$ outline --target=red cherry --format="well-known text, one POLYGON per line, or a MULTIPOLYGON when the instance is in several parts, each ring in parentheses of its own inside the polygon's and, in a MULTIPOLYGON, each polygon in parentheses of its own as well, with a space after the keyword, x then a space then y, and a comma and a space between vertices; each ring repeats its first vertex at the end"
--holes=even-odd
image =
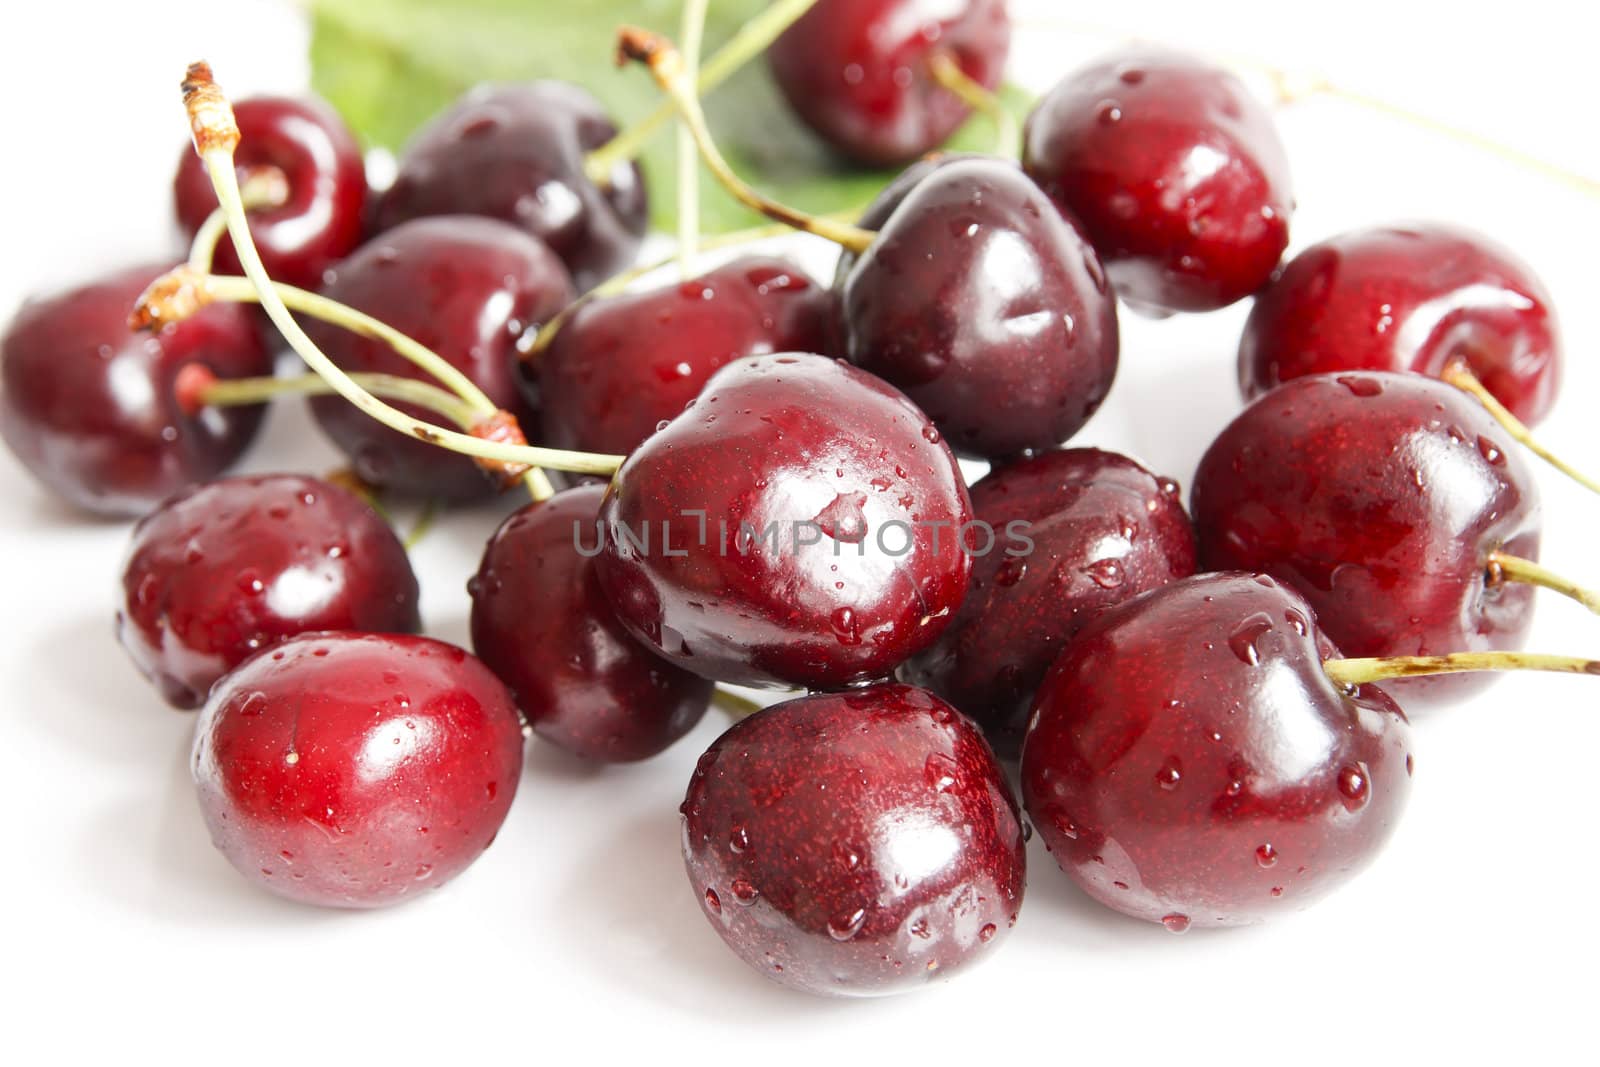
MULTIPOLYGON (((1477 400, 1448 384, 1413 374, 1353 372, 1297 378, 1259 399, 1224 430, 1203 457, 1192 488, 1192 506, 1203 562, 1208 569, 1243 569, 1271 574, 1307 598, 1326 634, 1352 657, 1401 656, 1522 648, 1532 620, 1534 588, 1524 583, 1497 581, 1489 557, 1497 551, 1536 561, 1540 536, 1537 486, 1520 452, 1477 400)), ((1395 680, 1385 685, 1414 707, 1485 686, 1492 673, 1395 680)))
POLYGON ((745 256, 691 280, 641 292, 627 293, 579 306, 538 359, 538 404, 543 414, 543 441, 551 447, 609 454, 627 454, 694 399, 714 371, 738 358, 781 351, 827 352, 833 314, 832 296, 790 262, 772 257, 745 256))
POLYGON ((902 389, 927 412, 957 451, 991 458, 1055 446, 1081 428, 1107 395, 1117 368, 1119 340, 1115 303, 1094 251, 1042 191, 1011 164, 979 157, 955 157, 914 167, 883 194, 862 222, 878 226, 878 235, 862 256, 842 261, 838 282, 846 358, 902 389))
MULTIPOLYGON (((560 261, 546 246, 514 227, 491 219, 458 216, 421 219, 385 232, 331 270, 323 295, 377 318, 429 348, 468 375, 496 405, 514 413, 530 439, 537 439, 537 415, 524 404, 517 382, 520 351, 540 324, 555 316, 573 297, 570 281, 560 261)), ((406 493, 453 501, 479 499, 495 492, 495 482, 468 458, 399 434, 376 422, 338 396, 323 396, 310 402, 317 420, 368 483, 406 493)), ((433 380, 381 341, 312 321, 306 330, 335 363, 347 371, 380 373, 433 380)), ((429 419, 436 417, 401 404, 402 409, 429 419)))
POLYGON ((84 509, 112 515, 141 514, 181 487, 219 475, 239 457, 257 432, 265 407, 238 407, 187 414, 174 396, 174 381, 185 366, 204 365, 220 379, 271 375, 272 362, 246 307, 216 304, 153 335, 131 330, 127 320, 144 288, 168 269, 162 265, 124 269, 73 289, 25 303, 0 340, 0 435, 33 477, 59 495, 84 509))
POLYGON ((321 906, 363 908, 393 904, 450 881, 491 844, 510 807, 521 773, 523 740, 520 721, 504 686, 479 661, 453 646, 418 636, 324 633, 301 635, 250 659, 218 682, 199 718, 192 762, 200 805, 215 845, 246 878, 286 898, 321 906))
POLYGON ((575 488, 521 510, 506 520, 487 545, 480 568, 468 587, 474 599, 471 620, 473 649, 511 689, 526 721, 541 738, 582 757, 607 762, 631 762, 657 755, 690 731, 704 715, 712 694, 712 683, 666 662, 634 639, 616 619, 599 586, 591 559, 582 554, 599 541, 597 513, 605 490, 599 485, 575 488))
POLYGON ((717 371, 691 406, 632 453, 615 476, 601 511, 607 531, 597 573, 618 616, 635 635, 687 670, 724 681, 826 688, 885 675, 938 637, 965 594, 972 561, 961 551, 959 531, 972 515, 956 461, 932 424, 904 396, 868 374, 818 355, 791 354, 749 357, 717 371))
POLYGON ((1006 778, 975 725, 937 698, 915 687, 887 684, 841 693, 805 697, 763 710, 730 729, 700 758, 682 808, 684 849, 690 882, 712 926, 748 965, 785 985, 822 995, 879 995, 906 991, 976 962, 995 950, 1016 921, 1025 883, 1024 835, 1006 778))
POLYGON ((1383 691, 1368 685, 1349 692, 1333 684, 1321 664, 1338 653, 1319 629, 1306 602, 1270 579, 1228 572, 1180 580, 1107 611, 1080 633, 1045 679, 1023 750, 1022 791, 1031 818, 1061 869, 1101 904, 1174 930, 1253 923, 1306 905, 1346 881, 1369 862, 1392 833, 1408 797, 1412 762, 1406 717, 1383 691))
POLYGON ((642 174, 636 163, 622 162, 613 167, 605 188, 597 187, 584 173, 585 154, 610 141, 618 131, 599 103, 586 90, 560 81, 475 88, 417 133, 402 155, 395 183, 378 198, 375 213, 377 229, 386 230, 418 217, 438 215, 485 215, 517 225, 549 245, 567 266, 580 290, 587 290, 631 264, 647 225, 647 198, 642 174))
POLYGON ((363 501, 317 479, 285 474, 224 479, 180 492, 136 524, 123 572, 117 622, 118 637, 143 673, 155 683, 169 703, 184 709, 200 706, 215 680, 256 652, 303 632, 339 629, 384 632, 413 632, 419 629, 418 586, 405 551, 391 529, 363 501))
POLYGON ((1239 349, 1241 391, 1251 400, 1282 382, 1309 374, 1350 370, 1414 371, 1436 377, 1455 359, 1462 359, 1485 386, 1524 423, 1532 426, 1547 415, 1558 394, 1562 357, 1558 325, 1549 294, 1531 270, 1506 249, 1469 230, 1435 223, 1357 230, 1310 247, 1295 257, 1255 301, 1239 349))
MULTIPOLYGON (((324 271, 361 244, 368 187, 360 145, 338 114, 321 100, 262 97, 240 101, 233 107, 241 136, 234 157, 241 179, 260 168, 276 168, 286 179, 288 197, 282 205, 250 212, 251 231, 269 274, 277 281, 313 290, 321 284, 324 271)), ((173 185, 177 221, 190 238, 219 205, 202 162, 191 146, 185 146, 173 185)), ((231 242, 224 239, 216 250, 217 273, 238 275, 242 272, 231 242)))
POLYGON ((860 161, 882 166, 906 163, 944 143, 969 115, 968 106, 938 82, 929 66, 934 53, 946 53, 968 77, 992 90, 1000 84, 1010 44, 1011 26, 1003 0, 820 0, 772 44, 768 54, 777 84, 798 116, 835 149, 860 161))
POLYGON ((1037 105, 1026 125, 1024 166, 1037 182, 1079 219, 1104 262, 1119 295, 1133 307, 1159 312, 1212 310, 1232 303, 1266 285, 1287 245, 1289 220, 1294 207, 1286 155, 1267 109, 1223 68, 1181 53, 1142 47, 1125 49, 1065 78, 1037 105))
MULTIPOLYGON (((970 592, 941 640, 907 664, 903 677, 935 692, 975 719, 1001 756, 1016 757, 1036 689, 1056 657, 1082 627, 1107 608, 1195 571, 1196 553, 1193 530, 1173 482, 1159 478, 1127 457, 1090 448, 1047 453, 996 469, 971 487, 974 515, 993 531, 1005 531, 1014 523, 1031 544, 976 554, 970 592)), ((976 534, 968 543, 974 551, 986 547, 976 534)))

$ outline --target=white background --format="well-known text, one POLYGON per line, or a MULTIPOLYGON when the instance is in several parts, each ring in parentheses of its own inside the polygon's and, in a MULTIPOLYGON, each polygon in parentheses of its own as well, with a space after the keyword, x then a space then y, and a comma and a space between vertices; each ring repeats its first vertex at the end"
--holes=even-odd
MULTIPOLYGON (((890 1002, 833 1002, 791 993, 748 972, 712 934, 680 869, 676 807, 696 757, 723 725, 714 713, 675 750, 644 767, 596 771, 535 745, 517 802, 495 848, 448 889, 386 914, 325 913, 284 904, 243 882, 206 841, 185 767, 191 717, 166 709, 111 638, 113 591, 128 527, 71 515, 0 455, 0 778, 5 794, 0 1046, 14 1064, 97 1054, 140 1062, 502 1061, 579 1062, 624 1055, 718 1064, 1044 1058, 1086 1063, 1382 1062, 1397 1057, 1592 1057, 1593 965, 1600 947, 1599 864, 1593 849, 1600 725, 1594 681, 1528 676, 1503 680, 1483 698, 1417 722, 1415 796, 1399 833, 1372 870, 1309 912, 1257 929, 1178 936, 1113 915, 1079 895, 1034 841, 1028 899, 1015 934, 985 967, 890 1002)), ((0 169, 0 317, 28 291, 159 254, 176 256, 167 182, 186 134, 175 87, 187 60, 206 55, 234 96, 305 85, 305 28, 293 8, 265 3, 144 1, 12 5, 0 46, 6 165, 0 169)), ((1403 3, 1141 3, 1106 8, 1099 31, 1051 21, 1106 5, 1021 2, 1015 77, 1039 90, 1094 51, 1135 35, 1335 79, 1599 176, 1592 41, 1575 4, 1449 5, 1443 22, 1403 3)), ((1337 101, 1313 101, 1279 112, 1299 192, 1295 247, 1353 226, 1417 215, 1470 223, 1514 246, 1546 279, 1564 316, 1569 362, 1563 400, 1543 436, 1586 467, 1600 469, 1592 406, 1600 391, 1600 308, 1593 296, 1600 202, 1482 153, 1337 101)), ((1105 409, 1078 441, 1122 449, 1187 482, 1201 449, 1234 412, 1233 352, 1245 307, 1156 323, 1126 318, 1122 374, 1105 409)), ((467 579, 496 513, 454 515, 415 552, 430 633, 464 643, 467 579)), ((1546 563, 1600 581, 1594 534, 1600 503, 1541 471, 1546 489, 1546 563)), ((292 402, 276 410, 246 469, 330 470, 338 460, 292 402)), ((1542 602, 1532 646, 1548 651, 1600 653, 1600 622, 1554 596, 1542 602)))

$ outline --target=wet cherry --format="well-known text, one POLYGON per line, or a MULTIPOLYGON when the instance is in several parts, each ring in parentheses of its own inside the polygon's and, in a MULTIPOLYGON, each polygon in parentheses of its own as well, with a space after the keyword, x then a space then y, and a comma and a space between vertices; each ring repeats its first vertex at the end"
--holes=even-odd
POLYGON ((1023 163, 1031 176, 1079 219, 1104 262, 1119 295, 1133 307, 1155 312, 1202 311, 1223 307, 1255 292, 1268 281, 1286 247, 1293 200, 1286 156, 1267 109, 1224 69, 1182 53, 1141 47, 1123 50, 1065 78, 1037 105, 1027 122, 1023 163))
POLYGON ((211 408, 192 416, 180 409, 172 386, 184 366, 201 364, 223 379, 271 374, 273 365, 248 309, 234 305, 215 305, 154 335, 131 330, 127 321, 142 291, 167 267, 143 266, 122 270, 60 293, 28 301, 0 338, 0 433, 14 454, 38 481, 78 507, 111 515, 140 515, 178 489, 221 473, 240 456, 257 432, 264 407, 211 408))
POLYGON ((1080 629, 1108 607, 1194 572, 1196 563, 1194 533, 1174 482, 1159 478, 1123 455, 1091 449, 1075 449, 1042 454, 995 470, 971 487, 974 514, 997 538, 975 531, 967 541, 975 557, 970 593, 941 639, 902 668, 905 679, 926 687, 975 718, 1001 756, 1016 757, 1035 692, 1052 662, 1080 629))
POLYGON ((827 688, 881 676, 936 639, 965 595, 971 564, 955 534, 971 517, 968 497, 954 458, 927 417, 898 392, 870 375, 820 355, 791 354, 748 357, 717 371, 691 406, 629 456, 612 482, 602 510, 607 532, 597 572, 618 616, 632 632, 678 664, 704 676, 725 681, 827 688))
POLYGON ((446 883, 470 865, 492 842, 510 807, 523 766, 523 729, 508 692, 482 663, 456 647, 421 636, 334 633, 301 635, 252 658, 218 682, 199 717, 192 761, 199 802, 214 844, 244 877, 281 896, 305 903, 334 907, 363 908, 394 904, 446 883))
POLYGON ((592 559, 583 554, 598 544, 598 511, 604 491, 603 486, 584 486, 564 491, 550 500, 524 508, 506 520, 490 540, 478 572, 468 585, 473 599, 471 622, 473 649, 511 689, 524 718, 541 738, 582 757, 607 762, 637 761, 658 754, 693 729, 708 708, 712 683, 670 664, 635 640, 616 619, 596 580, 592 559))
MULTIPOLYGON (((286 181, 287 197, 283 205, 251 211, 251 230, 268 272, 276 280, 312 290, 320 286, 325 269, 354 250, 362 242, 368 187, 360 145, 338 114, 320 100, 263 97, 240 101, 234 109, 241 136, 235 159, 241 179, 265 167, 277 170, 286 181)), ((190 238, 218 205, 201 160, 191 146, 185 146, 174 182, 174 201, 179 224, 190 238)), ((219 243, 214 260, 219 274, 242 273, 230 240, 219 243)))
MULTIPOLYGON (((538 438, 537 414, 525 406, 517 383, 519 354, 539 325, 556 315, 573 297, 570 281, 561 263, 545 245, 515 227, 488 218, 457 216, 420 219, 383 233, 331 270, 323 295, 370 314, 431 349, 471 377, 493 403, 514 413, 530 440, 538 438)), ((495 492, 494 481, 469 459, 404 436, 376 422, 338 396, 312 399, 315 417, 368 483, 406 493, 451 501, 481 498, 495 492)), ((344 370, 374 372, 433 380, 382 342, 322 323, 307 323, 308 334, 344 370)))
POLYGON ((1338 656, 1304 600, 1269 578, 1227 572, 1184 579, 1108 610, 1079 634, 1043 682, 1022 754, 1022 791, 1030 817, 1062 870, 1098 901, 1120 912, 1182 931, 1190 927, 1245 925, 1301 908, 1349 879, 1375 855, 1394 829, 1409 793, 1411 765, 1407 719, 1384 692, 1370 685, 1347 691, 1327 677, 1322 661, 1338 656))
POLYGON ((635 163, 620 163, 612 169, 605 187, 596 186, 584 173, 585 154, 609 141, 618 131, 597 100, 576 85, 553 81, 476 88, 422 129, 406 148, 394 184, 379 197, 375 212, 376 226, 383 231, 421 216, 470 214, 490 216, 517 225, 549 245, 566 264, 580 290, 587 290, 631 263, 647 225, 647 200, 642 174, 635 163))
POLYGON ((552 447, 625 455, 695 398, 713 372, 737 358, 782 351, 828 353, 833 314, 832 295, 790 262, 769 256, 745 256, 688 281, 589 302, 578 309, 560 328, 549 347, 538 356, 536 405, 543 413, 543 442, 552 447))
MULTIPOLYGON (((1256 401, 1222 432, 1202 459, 1192 488, 1192 509, 1205 567, 1266 572, 1293 587, 1311 603, 1321 628, 1350 656, 1426 655, 1523 647, 1533 615, 1533 587, 1497 579, 1490 555, 1499 552, 1536 561, 1541 537, 1536 483, 1518 450, 1475 398, 1443 382, 1407 373, 1353 372, 1294 379, 1256 401)), ((1483 686, 1493 674, 1395 680, 1384 684, 1411 707, 1483 686)))
POLYGON ((1491 392, 1525 424, 1534 425, 1548 413, 1556 398, 1561 376, 1561 341, 1549 293, 1532 271, 1509 251, 1477 233, 1457 227, 1430 223, 1360 229, 1314 245, 1295 257, 1254 303, 1240 347, 1239 372, 1242 391, 1249 400, 1288 380, 1309 374, 1350 370, 1414 371, 1436 376, 1454 359, 1462 359, 1491 392))
POLYGON ((942 144, 970 114, 967 105, 940 84, 929 66, 934 54, 944 53, 971 79, 992 90, 1000 84, 1012 32, 1004 0, 820 0, 772 45, 768 54, 775 79, 793 110, 833 148, 860 161, 878 166, 906 163, 942 144))
POLYGON ((904 992, 976 962, 996 950, 1017 918, 1025 882, 1024 834, 1006 778, 976 726, 930 693, 909 686, 885 684, 842 693, 808 696, 763 710, 729 730, 700 758, 683 805, 683 842, 690 883, 713 927, 747 965, 786 985, 814 993, 863 996, 904 992))
POLYGON ((284 474, 229 478, 194 487, 172 497, 136 524, 123 571, 117 617, 117 636, 141 670, 174 706, 191 709, 203 703, 214 681, 254 653, 302 632, 339 629, 380 632, 413 632, 419 629, 418 586, 403 547, 385 522, 360 499, 314 478, 284 474))
POLYGON ((846 358, 899 387, 929 414, 956 451, 988 457, 1053 447, 1080 429, 1105 398, 1116 372, 1119 340, 1115 302, 1094 251, 1045 194, 1014 166, 997 160, 956 157, 912 168, 921 180, 895 182, 862 222, 871 228, 882 218, 877 237, 862 255, 842 262, 838 283, 846 358))

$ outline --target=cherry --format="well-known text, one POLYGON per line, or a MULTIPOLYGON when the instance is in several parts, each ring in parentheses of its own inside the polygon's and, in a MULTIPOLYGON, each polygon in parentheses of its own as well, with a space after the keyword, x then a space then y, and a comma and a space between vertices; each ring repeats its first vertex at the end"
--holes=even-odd
MULTIPOLYGON (((304 288, 318 288, 328 267, 354 250, 362 242, 368 185, 360 145, 338 114, 320 100, 263 97, 240 101, 234 109, 241 137, 235 158, 241 177, 270 167, 286 179, 287 197, 283 205, 252 211, 251 230, 270 274, 278 280, 304 288)), ((174 181, 174 201, 179 225, 191 238, 219 204, 199 156, 186 145, 174 181)), ((223 241, 215 252, 218 273, 241 274, 241 267, 230 241, 223 241)))
POLYGON ((584 154, 610 141, 617 131, 599 103, 583 89, 563 82, 544 82, 476 88, 418 132, 404 152, 394 184, 378 198, 374 220, 381 231, 423 216, 468 214, 485 215, 513 223, 547 243, 568 266, 579 289, 587 290, 631 263, 647 225, 647 198, 642 174, 636 164, 624 162, 613 166, 603 187, 585 177, 584 154))
POLYGON ((699 398, 629 456, 615 475, 602 508, 606 537, 597 572, 618 617, 639 638, 687 670, 723 681, 827 688, 883 676, 938 637, 965 595, 972 563, 960 547, 960 530, 972 516, 957 462, 928 418, 899 393, 869 374, 818 355, 791 354, 748 357, 713 374, 699 398))
POLYGON ((1022 756, 1022 791, 1029 814, 1062 870, 1098 901, 1118 911, 1181 932, 1190 927, 1245 925, 1302 907, 1343 883, 1372 858, 1393 831, 1409 793, 1412 764, 1406 716, 1376 686, 1340 687, 1323 670, 1323 661, 1338 655, 1304 600, 1269 578, 1228 572, 1180 580, 1109 610, 1081 631, 1041 686, 1022 756))
MULTIPOLYGON (((1327 635, 1351 656, 1425 655, 1522 647, 1533 616, 1533 588, 1500 579, 1498 555, 1536 560, 1540 537, 1538 492, 1519 451, 1508 446, 1501 428, 1475 399, 1448 384, 1410 373, 1359 372, 1298 378, 1261 397, 1227 427, 1206 452, 1195 477, 1191 502, 1204 565, 1209 568, 1268 572, 1306 597, 1327 635)), ((1490 674, 1396 680, 1385 684, 1410 704, 1453 696, 1484 684, 1490 674)))
POLYGON ((477 573, 468 586, 473 599, 471 622, 473 649, 511 689, 524 718, 541 738, 581 757, 607 762, 630 762, 657 755, 690 731, 704 715, 711 697, 712 683, 670 664, 637 642, 617 621, 598 584, 591 559, 580 553, 598 541, 597 515, 605 487, 594 485, 567 490, 547 501, 526 507, 507 519, 490 540, 477 573))
MULTIPOLYGON (((558 313, 574 296, 564 266, 544 244, 517 228, 492 219, 458 216, 421 219, 386 231, 330 271, 324 295, 381 320, 434 351, 468 375, 496 405, 515 414, 529 438, 537 437, 537 416, 524 404, 517 382, 518 356, 541 324, 558 313)), ((495 492, 495 482, 469 459, 393 432, 336 396, 314 398, 310 405, 320 425, 351 459, 359 476, 375 486, 450 501, 479 499, 495 492)), ((427 377, 381 340, 312 321, 306 330, 335 363, 347 371, 381 373, 418 378, 427 377)))
POLYGON ((1045 194, 1012 165, 984 158, 957 157, 920 165, 889 189, 862 221, 879 229, 876 237, 860 256, 842 261, 837 284, 844 327, 844 355, 854 363, 901 388, 926 411, 958 452, 994 458, 1054 446, 1079 430, 1105 398, 1116 372, 1119 341, 1115 303, 1095 253, 1045 194))
POLYGON ((381 518, 359 499, 327 483, 300 475, 281 474, 224 479, 181 491, 136 524, 124 567, 117 618, 118 637, 142 672, 155 683, 169 703, 182 708, 199 707, 214 682, 251 655, 300 633, 332 629, 414 632, 420 628, 417 581, 401 544, 381 518))
POLYGON ((1533 272, 1509 251, 1470 230, 1436 223, 1362 229, 1313 245, 1291 260, 1279 277, 1259 295, 1248 319, 1239 352, 1240 387, 1249 400, 1288 380, 1315 373, 1355 370, 1413 371, 1438 377, 1452 361, 1462 360, 1498 400, 1529 426, 1543 419, 1555 401, 1561 372, 1561 342, 1550 296, 1533 272))
POLYGON ((822 995, 879 995, 905 991, 974 963, 996 949, 1017 919, 1025 883, 1025 835, 1002 770, 975 725, 933 695, 911 686, 884 684, 842 693, 808 696, 763 710, 726 731, 699 760, 682 808, 684 849, 690 882, 715 930, 748 965, 786 985, 822 995))
POLYGON ((968 542, 975 555, 970 592, 940 641, 911 660, 902 676, 937 693, 977 721, 1001 756, 1016 757, 1035 691, 1055 658, 1082 627, 1110 606, 1194 572, 1196 565, 1194 533, 1174 482, 1159 478, 1123 455, 1091 449, 1051 452, 997 469, 971 487, 974 516, 996 532, 1015 526, 1032 543, 978 554, 983 538, 974 534, 968 542))
POLYGON ((683 283, 598 300, 580 306, 560 327, 549 346, 538 358, 537 406, 543 413, 543 441, 550 447, 625 455, 695 398, 714 370, 745 356, 786 351, 827 353, 833 317, 832 296, 786 259, 747 255, 683 283))
POLYGON ((464 870, 491 844, 511 805, 523 765, 523 731, 508 691, 482 663, 456 647, 424 637, 333 632, 300 635, 249 659, 215 686, 198 720, 192 763, 200 806, 214 843, 241 874, 278 895, 321 906, 362 908, 396 904, 427 888, 438 888, 464 870))
POLYGON ((1103 260, 1120 297, 1136 308, 1158 312, 1211 310, 1233 303, 1266 285, 1287 245, 1289 220, 1294 208, 1286 155, 1267 110, 1229 72, 1200 59, 1177 52, 1140 47, 1120 51, 1062 80, 1038 104, 1026 123, 1024 164, 1029 174, 1078 218, 1103 260))
POLYGON ((775 41, 767 53, 777 83, 795 113, 833 148, 863 163, 883 166, 906 163, 942 144, 967 118, 970 108, 943 85, 931 66, 934 55, 947 55, 967 77, 991 90, 1001 82, 1012 32, 1004 0, 820 0, 775 41))
POLYGON ((265 408, 254 406, 185 414, 174 395, 173 384, 183 367, 202 364, 223 379, 271 374, 272 362, 247 308, 217 305, 153 335, 131 330, 127 320, 144 288, 167 269, 162 266, 142 266, 118 271, 64 292, 27 301, 0 338, 0 436, 38 481, 81 508, 112 515, 140 514, 183 486, 218 475, 239 457, 257 432, 265 408))

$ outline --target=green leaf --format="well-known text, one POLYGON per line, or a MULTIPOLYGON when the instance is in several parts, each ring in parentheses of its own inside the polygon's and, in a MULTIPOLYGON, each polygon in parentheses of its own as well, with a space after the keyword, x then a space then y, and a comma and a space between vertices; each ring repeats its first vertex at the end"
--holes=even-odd
MULTIPOLYGON (((613 53, 617 28, 631 23, 676 35, 679 0, 480 0, 311 0, 313 88, 338 108, 366 143, 399 151, 417 128, 476 83, 554 78, 581 84, 601 99, 621 126, 646 116, 661 98, 643 67, 616 69, 613 53)), ((894 173, 861 169, 837 158, 791 114, 759 59, 711 94, 705 103, 710 125, 730 165, 753 185, 784 203, 816 214, 862 208, 894 173)), ((650 143, 642 159, 650 182, 653 222, 671 230, 675 216, 673 137, 668 127, 650 143)), ((708 234, 740 229, 758 221, 703 174, 700 192, 702 227, 708 234)), ((707 56, 766 4, 763 0, 714 0, 706 29, 707 56)), ((994 143, 993 125, 977 116, 948 145, 955 150, 988 150, 994 143)), ((1003 92, 1007 105, 1021 115, 1030 103, 1020 92, 1003 92)))

